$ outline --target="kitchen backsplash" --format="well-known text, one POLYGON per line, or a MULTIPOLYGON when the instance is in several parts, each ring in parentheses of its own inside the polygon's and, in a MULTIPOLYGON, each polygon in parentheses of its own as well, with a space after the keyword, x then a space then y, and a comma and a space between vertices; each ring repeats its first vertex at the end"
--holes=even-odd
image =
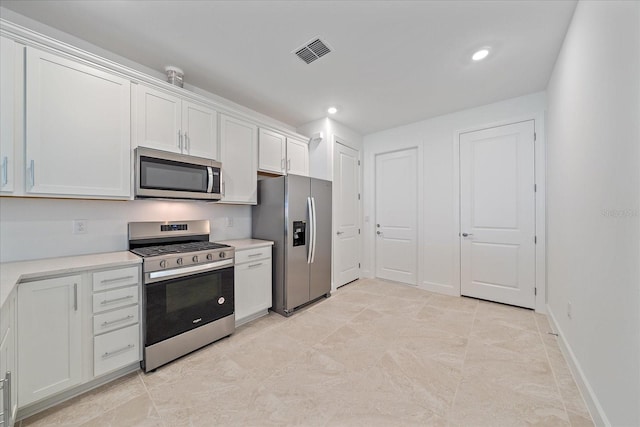
POLYGON ((54 257, 127 250, 127 223, 134 221, 150 221, 208 219, 211 224, 211 232, 212 240, 247 238, 251 236, 251 207, 226 205, 202 202, 154 201, 139 200, 123 201, 71 200, 14 198, 0 197, 0 262, 5 262, 54 257), (86 220, 86 234, 74 234, 74 220, 86 220))

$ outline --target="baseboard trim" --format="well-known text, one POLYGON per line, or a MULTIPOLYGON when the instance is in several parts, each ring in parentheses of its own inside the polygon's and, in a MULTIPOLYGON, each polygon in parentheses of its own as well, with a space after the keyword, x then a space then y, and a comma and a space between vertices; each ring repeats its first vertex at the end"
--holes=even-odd
POLYGON ((103 376, 68 390, 61 392, 43 400, 34 403, 18 409, 16 417, 16 423, 24 419, 50 408, 70 399, 80 395, 114 380, 131 373, 140 370, 140 362, 135 363, 103 376))
POLYGON ((546 307, 547 314, 551 324, 552 329, 558 334, 558 341, 560 349, 564 356, 566 361, 586 404, 592 418, 596 426, 603 426, 610 427, 611 425, 597 397, 585 375, 571 347, 566 340, 562 331, 548 303, 546 307))
POLYGON ((448 295, 453 296, 460 296, 459 291, 451 285, 447 285, 434 282, 424 281, 418 286, 425 290, 436 293, 448 295))

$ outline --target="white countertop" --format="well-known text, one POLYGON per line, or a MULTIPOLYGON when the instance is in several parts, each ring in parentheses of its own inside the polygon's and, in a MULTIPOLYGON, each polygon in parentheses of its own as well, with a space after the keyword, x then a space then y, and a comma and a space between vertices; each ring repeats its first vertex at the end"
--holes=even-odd
POLYGON ((11 292, 20 281, 31 279, 43 278, 48 276, 69 274, 94 269, 99 269, 134 264, 138 264, 142 262, 141 258, 127 251, 116 252, 54 258, 4 263, 0 263, 0 307, 2 306, 11 292))
POLYGON ((226 244, 232 246, 237 250, 244 250, 268 246, 272 246, 275 242, 271 241, 255 239, 239 239, 237 240, 216 241, 217 243, 226 244))

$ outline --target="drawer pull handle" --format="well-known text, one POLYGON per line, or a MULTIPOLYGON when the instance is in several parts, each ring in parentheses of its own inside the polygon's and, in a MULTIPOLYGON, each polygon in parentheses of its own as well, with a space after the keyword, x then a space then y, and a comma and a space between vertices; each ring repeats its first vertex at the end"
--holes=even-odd
POLYGON ((252 264, 249 265, 248 268, 252 268, 260 266, 264 263, 261 262, 260 263, 252 264))
POLYGON ((130 295, 126 296, 109 300, 105 300, 101 302, 101 305, 106 305, 114 303, 123 301, 134 298, 134 296, 133 295, 130 295))
POLYGON ((109 325, 121 322, 126 321, 133 318, 135 316, 131 315, 126 316, 126 317, 114 320, 108 321, 106 321, 101 324, 103 328, 104 327, 109 326, 109 325))
POLYGON ((126 276, 115 278, 101 280, 100 284, 106 284, 114 282, 122 281, 132 279, 135 277, 131 275, 127 276, 126 276))
POLYGON ((263 255, 262 253, 257 253, 253 254, 249 254, 248 257, 255 257, 263 255))
POLYGON ((127 346, 110 352, 105 352, 102 356, 103 359, 110 357, 114 355, 130 349, 135 347, 135 345, 133 344, 128 344, 127 346))

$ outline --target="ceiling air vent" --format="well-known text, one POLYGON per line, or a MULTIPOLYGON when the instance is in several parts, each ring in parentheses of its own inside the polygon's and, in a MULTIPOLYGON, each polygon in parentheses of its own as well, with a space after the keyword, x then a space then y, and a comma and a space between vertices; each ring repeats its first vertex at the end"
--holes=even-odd
POLYGON ((302 47, 296 50, 295 54, 306 63, 309 64, 332 51, 325 43, 318 38, 317 38, 302 47))

